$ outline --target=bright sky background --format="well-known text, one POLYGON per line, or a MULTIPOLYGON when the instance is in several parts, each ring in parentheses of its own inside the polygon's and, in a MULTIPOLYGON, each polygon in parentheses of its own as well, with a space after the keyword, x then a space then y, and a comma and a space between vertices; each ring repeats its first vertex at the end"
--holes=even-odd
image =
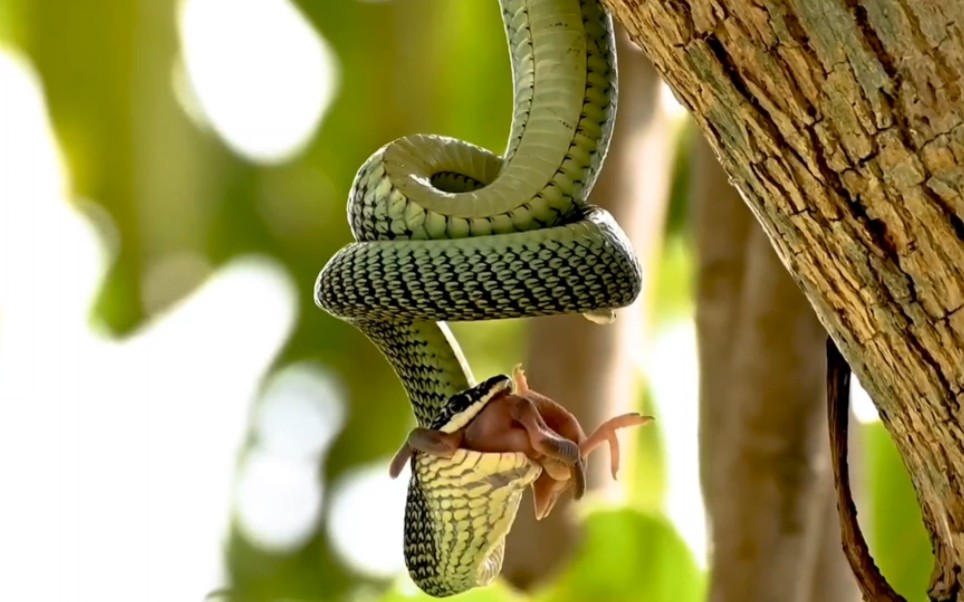
MULTIPOLYGON (((265 258, 245 257, 214 273, 199 290, 126 340, 109 339, 87 320, 90 305, 113 254, 105 232, 111 226, 101 213, 83 214, 67 205, 67 177, 51 132, 39 79, 24 58, 0 50, 0 261, 0 480, 4 493, 0 507, 0 566, 19 567, 0 578, 0 600, 117 601, 132 599, 161 602, 197 600, 222 584, 221 548, 233 495, 243 533, 263 547, 284 552, 301 544, 322 514, 323 490, 315 477, 333 438, 346 418, 341 383, 321 365, 305 364, 288 367, 262 383, 268 363, 284 343, 295 320, 297 291, 281 266, 265 258), (244 461, 235 482, 235 458, 250 419, 262 441, 244 461), (263 402, 253 410, 263 383, 263 402)), ((316 131, 338 86, 338 67, 326 44, 287 0, 185 0, 180 13, 184 60, 174 71, 184 109, 251 161, 274 163, 296 156, 316 131)), ((646 361, 668 447, 670 516, 700 560, 705 551, 696 444, 697 372, 693 323, 681 323, 658 335, 646 361)), ((337 552, 358 571, 381 576, 402 573, 401 533, 406 476, 390 481, 385 460, 353 471, 331 486, 329 534, 337 552)), ((873 419, 873 407, 861 391, 855 403, 862 420, 873 419)), ((671 94, 663 93, 672 113, 681 114, 671 94)))

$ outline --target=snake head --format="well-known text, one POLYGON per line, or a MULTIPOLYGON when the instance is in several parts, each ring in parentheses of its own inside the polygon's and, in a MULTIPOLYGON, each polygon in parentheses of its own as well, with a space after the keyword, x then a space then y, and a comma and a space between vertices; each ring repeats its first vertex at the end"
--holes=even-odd
POLYGON ((538 521, 548 516, 563 494, 571 490, 575 500, 582 499, 587 487, 586 461, 590 453, 602 443, 609 443, 612 475, 616 479, 619 467, 620 453, 616 430, 650 423, 654 418, 636 413, 626 414, 607 420, 587 436, 577 418, 560 404, 548 397, 531 389, 521 367, 517 365, 513 372, 513 386, 511 391, 502 391, 494 397, 464 429, 460 446, 480 451, 497 452, 522 452, 535 464, 541 466, 542 472, 532 487, 535 514, 538 521))

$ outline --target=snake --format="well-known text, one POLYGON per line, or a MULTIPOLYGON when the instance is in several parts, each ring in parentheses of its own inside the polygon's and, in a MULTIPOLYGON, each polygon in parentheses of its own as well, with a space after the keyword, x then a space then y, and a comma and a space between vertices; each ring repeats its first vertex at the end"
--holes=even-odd
MULTIPOLYGON (((612 19, 599 0, 498 0, 511 62, 513 109, 507 146, 501 156, 472 143, 441 135, 413 134, 394 139, 373 153, 357 171, 348 194, 347 217, 353 240, 329 259, 317 277, 314 292, 316 306, 360 330, 390 363, 407 396, 417 425, 429 428, 456 428, 507 382, 505 374, 477 382, 447 322, 581 314, 594 321, 608 321, 617 309, 630 305, 641 292, 642 272, 632 245, 611 214, 587 201, 609 148, 616 111, 618 77, 612 19)), ((523 490, 540 472, 521 454, 479 453, 461 449, 451 459, 414 454, 406 501, 403 549, 408 572, 420 589, 438 598, 490 583, 500 573, 505 537, 514 519, 523 490)))

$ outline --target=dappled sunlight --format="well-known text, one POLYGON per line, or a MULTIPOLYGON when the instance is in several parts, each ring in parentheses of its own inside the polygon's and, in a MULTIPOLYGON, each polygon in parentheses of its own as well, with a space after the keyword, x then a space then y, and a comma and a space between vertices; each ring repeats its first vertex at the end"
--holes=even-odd
POLYGON ((660 92, 660 104, 663 110, 672 120, 679 121, 683 120, 689 117, 689 112, 679 101, 672 90, 664 81, 660 80, 659 88, 660 92))
POLYGON ((196 119, 202 114, 230 147, 250 160, 268 163, 282 162, 299 153, 313 136, 334 95, 340 77, 335 58, 326 42, 289 0, 182 0, 179 23, 184 69, 177 65, 172 75, 177 96, 188 114, 196 119))
POLYGON ((277 552, 288 552, 305 542, 313 534, 321 509, 322 488, 318 478, 316 465, 310 461, 286 459, 271 455, 259 449, 255 449, 248 455, 240 469, 237 490, 237 514, 241 533, 252 543, 262 549, 277 552))
POLYGON ((880 421, 880 417, 878 412, 874 403, 855 375, 851 377, 851 400, 853 415, 859 423, 868 424, 880 421))
POLYGON ((333 485, 327 525, 332 547, 348 566, 362 574, 373 577, 391 577, 405 570, 402 546, 405 501, 410 474, 408 467, 394 480, 389 477, 387 460, 352 470, 333 485))
POLYGON ((320 457, 327 450, 340 430, 345 419, 345 393, 336 375, 312 363, 288 365, 271 376, 266 385, 262 401, 256 414, 253 428, 258 440, 258 445, 275 455, 292 459, 307 459, 320 457))
POLYGON ((673 322, 655 334, 646 362, 647 379, 652 387, 657 418, 666 445, 667 483, 666 513, 692 552, 699 568, 705 569, 707 565, 707 533, 699 470, 698 426, 699 422, 699 372, 695 326, 692 321, 673 322))
POLYGON ((94 332, 87 316, 110 254, 92 222, 70 206, 63 194, 63 177, 37 78, 25 63, 0 52, 0 132, 0 282, 0 476, 5 493, 0 514, 0 565, 19 568, 0 579, 0 600, 124 600, 133 597, 150 601, 197 600, 223 583, 222 550, 231 500, 231 479, 259 382, 289 333, 295 318, 295 293, 290 279, 275 262, 252 258, 236 261, 217 271, 195 291, 126 340, 112 340, 94 332))
MULTIPOLYGON (((76 299, 91 297, 98 284, 92 275, 103 261, 104 248, 91 240, 91 226, 79 220, 62 203, 66 181, 64 165, 52 140, 53 135, 45 113, 45 105, 36 73, 21 56, 0 51, 0 164, 0 317, 8 337, 14 328, 26 334, 35 325, 22 322, 14 323, 2 317, 12 312, 29 312, 46 320, 63 320, 69 324, 87 310, 76 299), (71 258, 70 269, 65 269, 61 261, 67 253, 71 258)), ((27 335, 23 343, 30 343, 27 335)))
POLYGON ((240 469, 237 490, 237 516, 240 530, 252 543, 266 550, 288 552, 302 544, 315 532, 320 515, 323 492, 319 475, 324 456, 344 422, 344 396, 333 375, 308 363, 284 368, 269 379, 254 421, 255 444, 240 469))

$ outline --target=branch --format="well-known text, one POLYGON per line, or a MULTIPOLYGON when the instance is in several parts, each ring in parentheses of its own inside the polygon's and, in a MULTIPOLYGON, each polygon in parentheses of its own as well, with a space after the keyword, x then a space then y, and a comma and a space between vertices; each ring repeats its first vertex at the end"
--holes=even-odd
POLYGON ((964 115, 962 71, 964 64, 964 13, 960 3, 928 0, 603 0, 691 113, 771 243, 872 398, 911 476, 936 557, 928 594, 934 600, 964 602, 964 386, 964 188, 962 184, 964 115))
MULTIPOLYGON (((829 459, 823 417, 824 402, 822 349, 825 333, 807 301, 781 265, 763 233, 722 170, 708 145, 700 138, 694 148, 693 190, 699 267, 697 275, 697 323, 700 375, 700 443, 701 475, 708 513, 713 553, 709 599, 715 602, 780 599, 789 602, 839 602, 856 600, 859 595, 839 546, 823 546, 828 515, 834 518, 829 459)), ((833 539, 840 537, 834 524, 833 539)))
POLYGON ((827 394, 830 441, 835 488, 837 493, 837 504, 844 550, 865 600, 876 602, 906 602, 905 598, 896 593, 883 576, 874 562, 860 528, 851 491, 847 456, 848 448, 848 428, 850 381, 850 368, 836 346, 832 338, 828 336, 826 344, 827 372, 827 394))

